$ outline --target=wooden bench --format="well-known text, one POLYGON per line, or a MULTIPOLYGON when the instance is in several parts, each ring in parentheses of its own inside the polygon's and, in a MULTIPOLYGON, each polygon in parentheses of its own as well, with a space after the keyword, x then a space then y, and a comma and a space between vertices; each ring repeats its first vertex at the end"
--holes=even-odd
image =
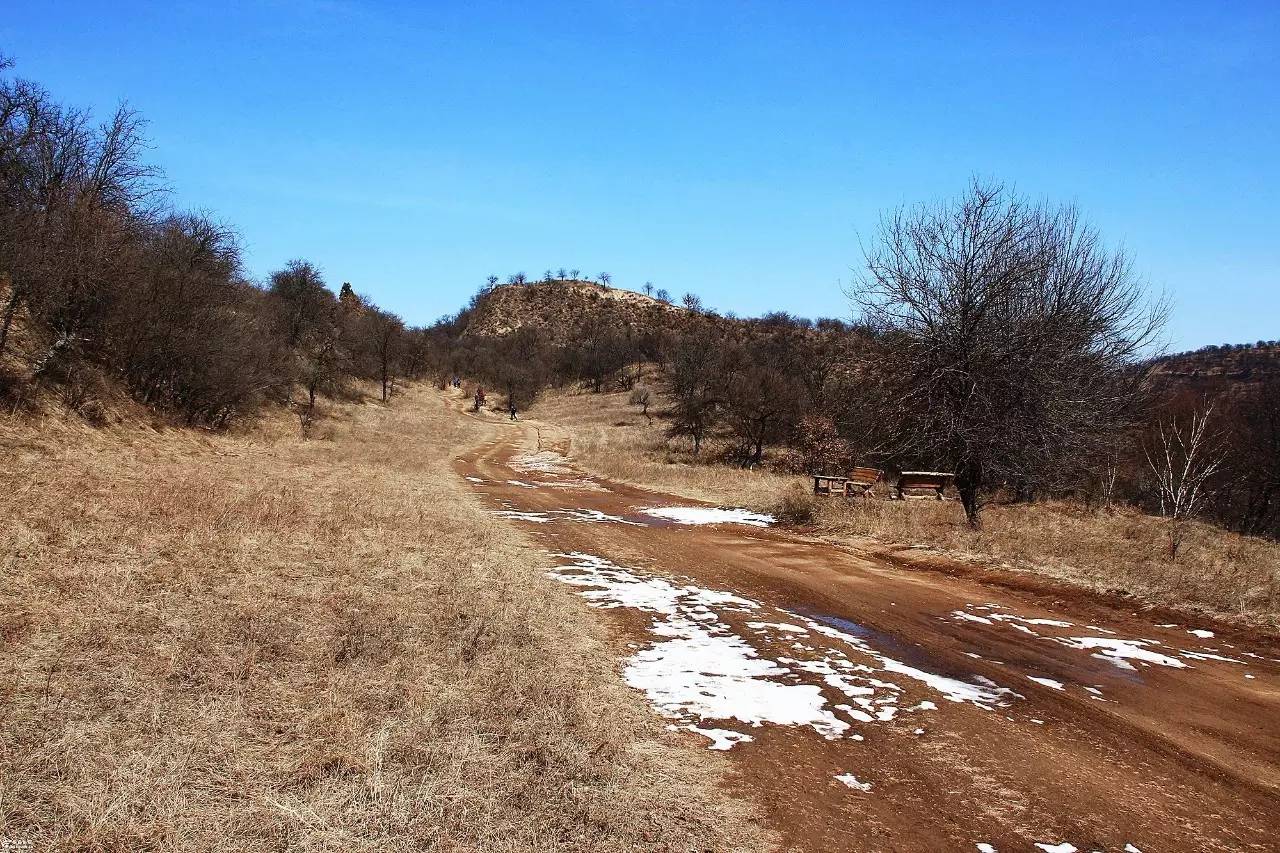
POLYGON ((843 476, 814 475, 814 494, 827 495, 828 496, 839 493, 844 494, 848 478, 843 476))
POLYGON ((846 497, 865 496, 869 493, 876 483, 883 478, 883 470, 869 467, 855 467, 849 474, 844 485, 844 493, 846 497))
POLYGON ((879 469, 867 467, 856 467, 847 475, 813 475, 814 483, 814 494, 830 496, 841 495, 848 497, 864 496, 883 476, 883 472, 879 469))
POLYGON ((938 500, 944 499, 945 490, 952 482, 954 475, 944 472, 914 471, 903 471, 899 477, 895 498, 903 500, 914 498, 930 498, 938 500))

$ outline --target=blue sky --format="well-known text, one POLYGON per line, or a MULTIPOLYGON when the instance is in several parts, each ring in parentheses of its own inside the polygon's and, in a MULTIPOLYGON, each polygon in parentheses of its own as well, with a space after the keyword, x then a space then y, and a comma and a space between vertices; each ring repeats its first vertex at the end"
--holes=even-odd
POLYGON ((125 98, 151 121, 152 160, 164 168, 178 205, 209 210, 241 232, 250 273, 260 277, 295 256, 316 261, 334 286, 344 280, 416 323, 456 310, 488 275, 562 267, 611 272, 616 285, 638 289, 647 279, 677 295, 691 289, 712 306, 746 315, 780 308, 807 316, 849 316, 841 286, 861 264, 861 245, 884 208, 956 194, 973 174, 997 177, 1034 196, 1078 203, 1111 241, 1125 243, 1143 277, 1176 300, 1168 337, 1173 348, 1280 337, 1280 3, 1195 3, 698 3, 694 2, 414 3, 303 0, 257 3, 16 2, 0 22, 0 48, 62 100, 105 112, 125 98))

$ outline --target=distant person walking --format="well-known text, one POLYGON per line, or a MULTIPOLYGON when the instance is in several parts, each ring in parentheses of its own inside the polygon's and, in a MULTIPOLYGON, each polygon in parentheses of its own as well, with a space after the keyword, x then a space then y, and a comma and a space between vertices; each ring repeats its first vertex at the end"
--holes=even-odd
POLYGON ((509 406, 510 420, 513 421, 517 420, 517 409, 514 401, 510 401, 509 406))

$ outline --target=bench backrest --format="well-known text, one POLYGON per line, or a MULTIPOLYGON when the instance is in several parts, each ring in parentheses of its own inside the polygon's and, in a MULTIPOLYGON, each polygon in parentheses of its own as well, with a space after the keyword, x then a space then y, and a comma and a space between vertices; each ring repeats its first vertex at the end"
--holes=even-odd
POLYGON ((859 485, 870 485, 879 481, 883 475, 883 471, 879 469, 868 467, 855 467, 848 473, 848 480, 859 485))

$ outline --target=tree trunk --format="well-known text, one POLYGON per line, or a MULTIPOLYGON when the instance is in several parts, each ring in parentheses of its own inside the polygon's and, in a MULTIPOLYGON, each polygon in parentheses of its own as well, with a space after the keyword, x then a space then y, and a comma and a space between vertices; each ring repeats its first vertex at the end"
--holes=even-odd
POLYGON ((971 529, 977 530, 981 528, 981 514, 980 491, 982 480, 982 469, 980 464, 972 460, 967 460, 960 465, 956 477, 956 487, 961 499, 967 522, 971 529))
POLYGON ((11 294, 5 309, 2 325, 0 325, 0 354, 3 354, 7 343, 7 339, 13 319, 19 306, 20 298, 16 288, 11 294))

